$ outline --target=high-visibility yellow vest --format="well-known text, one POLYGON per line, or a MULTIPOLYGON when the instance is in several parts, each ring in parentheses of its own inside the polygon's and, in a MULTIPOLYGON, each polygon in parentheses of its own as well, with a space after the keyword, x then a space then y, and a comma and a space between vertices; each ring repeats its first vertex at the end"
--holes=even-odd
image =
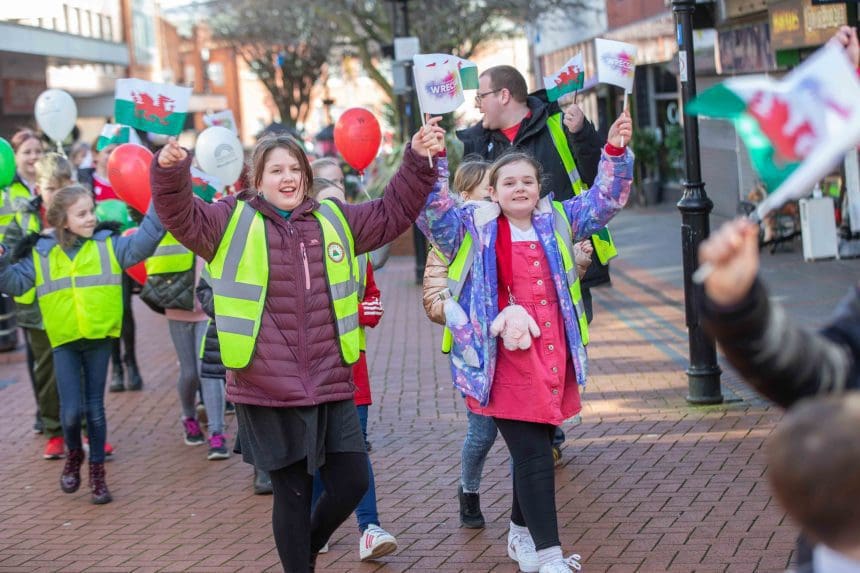
MULTIPOLYGON (((18 210, 14 216, 14 220, 21 230, 23 236, 33 233, 37 233, 41 232, 41 222, 39 214, 28 210, 18 210)), ((31 305, 36 303, 36 292, 35 287, 14 298, 15 302, 20 305, 31 305)))
MULTIPOLYGON (((553 225, 555 238, 562 257, 563 269, 569 294, 574 305, 583 345, 587 345, 589 341, 588 323, 582 298, 580 281, 576 270, 570 222, 565 212, 561 202, 553 201, 553 225)), ((452 298, 458 300, 475 257, 479 255, 478 250, 472 239, 471 233, 467 232, 454 259, 449 265, 448 280, 448 289, 452 298)), ((442 349, 443 353, 449 353, 453 344, 452 334, 446 326, 443 332, 442 349)), ((443 261, 447 260, 442 256, 443 261)))
POLYGON ((18 203, 23 200, 25 201, 31 199, 31 194, 25 185, 19 182, 14 182, 0 192, 0 242, 3 242, 8 225, 12 222, 18 208, 18 203))
MULTIPOLYGON (((562 113, 557 113, 547 118, 547 126, 551 134, 554 145, 568 174, 575 197, 587 189, 580 176, 562 126, 562 113)), ((591 237, 595 251, 600 262, 605 265, 618 254, 608 228, 605 227, 591 237)))
POLYGON ((195 256, 193 252, 181 244, 172 234, 167 232, 153 254, 145 260, 145 265, 147 276, 190 271, 194 266, 195 256))
POLYGON ((109 236, 104 240, 89 240, 84 243, 73 260, 56 244, 46 257, 33 249, 36 293, 42 313, 44 326, 52 348, 81 339, 100 339, 119 336, 123 317, 122 292, 122 270, 114 251, 112 240, 109 236))
MULTIPOLYGON (((269 273, 268 249, 264 217, 244 201, 238 201, 214 257, 207 267, 214 295, 215 319, 223 364, 229 369, 244 369, 251 361, 260 327, 267 289, 269 273)), ((314 214, 322 228, 325 266, 342 357, 345 363, 352 364, 358 360, 360 344, 358 317, 358 289, 353 236, 343 215, 333 202, 323 201, 314 214)))
POLYGON ((562 202, 552 201, 554 234, 562 257, 563 268, 570 297, 574 305, 583 345, 587 345, 589 341, 588 322, 582 298, 580 279, 577 272, 571 230, 571 224, 565 212, 562 202))
POLYGON ((359 271, 352 232, 342 212, 333 201, 324 200, 313 213, 322 228, 324 248, 324 257, 328 285, 333 307, 342 358, 346 364, 353 364, 359 360, 362 343, 362 330, 359 325, 358 313, 359 307, 359 271))
MULTIPOLYGON (((447 282, 448 280, 448 289, 450 297, 458 301, 467 277, 476 256, 478 256, 478 251, 477 247, 474 243, 471 233, 467 231, 463 238, 461 245, 453 261, 449 264, 447 282)), ((453 338, 449 328, 447 326, 443 329, 442 348, 442 353, 449 353, 453 345, 453 338)), ((447 259, 437 249, 437 253, 443 262, 447 262, 447 259)))
MULTIPOLYGON (((367 282, 367 267, 369 259, 367 254, 357 255, 355 259, 356 270, 357 298, 359 304, 363 301, 366 290, 367 282)), ((359 328, 359 348, 362 352, 366 350, 366 336, 364 328, 359 328)))

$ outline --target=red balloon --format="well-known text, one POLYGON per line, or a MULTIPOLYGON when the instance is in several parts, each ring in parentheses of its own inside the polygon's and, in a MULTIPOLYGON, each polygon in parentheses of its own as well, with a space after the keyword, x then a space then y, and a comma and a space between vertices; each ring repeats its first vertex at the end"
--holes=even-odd
POLYGON ((115 192, 121 199, 141 213, 146 213, 151 200, 150 179, 150 166, 154 155, 146 148, 136 144, 127 143, 118 146, 111 154, 108 160, 108 178, 115 192))
MULTIPOLYGON (((147 281, 147 272, 145 266, 145 260, 144 260, 126 269, 125 272, 134 280, 142 286, 147 281)), ((132 235, 138 231, 138 227, 131 227, 121 234, 124 236, 128 236, 132 235)))
POLYGON ((334 127, 334 141, 337 149, 347 163, 361 174, 375 159, 381 143, 381 131, 379 123, 373 114, 364 108, 350 108, 341 115, 334 127))

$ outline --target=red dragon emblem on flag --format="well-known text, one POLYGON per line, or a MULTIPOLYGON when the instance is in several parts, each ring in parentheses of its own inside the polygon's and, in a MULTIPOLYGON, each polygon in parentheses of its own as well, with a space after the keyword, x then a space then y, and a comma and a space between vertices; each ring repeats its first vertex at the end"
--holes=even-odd
POLYGON ((782 95, 761 91, 755 93, 749 101, 748 108, 750 115, 756 120, 762 133, 770 140, 775 152, 775 159, 780 162, 791 163, 800 161, 810 154, 827 134, 825 114, 833 112, 837 117, 848 120, 851 111, 827 95, 819 84, 813 80, 807 80, 800 83, 794 93, 782 95))
POLYGON ((146 121, 157 121, 163 125, 168 125, 167 117, 173 113, 174 105, 174 100, 164 95, 158 95, 156 99, 144 92, 132 92, 131 94, 134 104, 134 115, 146 121))
POLYGON ((560 72, 555 81, 556 85, 559 86, 565 85, 569 83, 573 83, 578 81, 580 74, 580 70, 574 66, 568 66, 560 72))

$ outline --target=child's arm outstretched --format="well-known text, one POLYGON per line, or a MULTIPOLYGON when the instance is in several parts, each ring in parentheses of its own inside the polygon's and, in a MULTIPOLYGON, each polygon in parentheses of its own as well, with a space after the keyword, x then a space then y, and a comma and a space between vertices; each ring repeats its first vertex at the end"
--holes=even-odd
POLYGON ((155 211, 154 206, 151 205, 137 232, 128 236, 114 237, 114 250, 121 267, 127 269, 152 255, 165 235, 165 231, 155 211))
POLYGON ((628 144, 632 136, 632 122, 628 112, 623 112, 610 128, 607 145, 604 149, 598 168, 597 178, 590 189, 578 196, 563 202, 564 208, 571 222, 574 242, 590 236, 601 230, 621 209, 626 203, 629 196, 632 181, 634 156, 631 151, 621 143, 628 144))
POLYGON ((23 258, 16 263, 12 265, 12 252, 4 245, 0 245, 0 292, 13 296, 18 296, 30 290, 35 284, 35 269, 31 255, 23 258))
POLYGON ((450 263, 455 257, 466 231, 461 208, 449 190, 449 174, 447 156, 437 157, 437 179, 416 222, 419 228, 429 240, 450 263))

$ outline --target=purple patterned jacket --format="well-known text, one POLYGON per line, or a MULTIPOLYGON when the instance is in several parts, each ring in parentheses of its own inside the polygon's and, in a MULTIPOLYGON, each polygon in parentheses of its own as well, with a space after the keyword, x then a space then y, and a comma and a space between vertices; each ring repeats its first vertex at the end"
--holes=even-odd
MULTIPOLYGON (((488 403, 496 362, 496 338, 489 334, 490 325, 498 313, 498 284, 495 246, 499 208, 495 203, 459 206, 445 185, 436 184, 417 222, 422 231, 449 261, 454 258, 466 233, 470 233, 480 250, 480 255, 476 257, 458 301, 469 318, 465 326, 452 328, 454 343, 450 356, 453 382, 457 389, 484 404, 488 403)), ((587 191, 562 203, 571 225, 574 242, 588 237, 602 229, 625 204, 628 199, 633 172, 633 154, 628 149, 625 155, 615 157, 603 153, 594 185, 587 191)), ((565 276, 561 256, 554 236, 552 198, 548 196, 540 200, 533 215, 533 225, 548 259, 564 317, 566 337, 579 384, 584 385, 587 377, 587 358, 565 276)), ((439 179, 448 177, 447 166, 439 163, 439 179)))

